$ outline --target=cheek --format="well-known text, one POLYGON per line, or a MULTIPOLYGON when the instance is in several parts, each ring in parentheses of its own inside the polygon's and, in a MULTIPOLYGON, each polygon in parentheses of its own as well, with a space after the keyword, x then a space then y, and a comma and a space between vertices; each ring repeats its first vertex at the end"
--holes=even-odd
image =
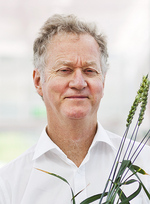
POLYGON ((104 88, 103 83, 98 81, 97 83, 95 82, 92 87, 92 91, 94 98, 95 102, 98 102, 99 103, 104 94, 104 88))
POLYGON ((49 84, 48 83, 47 92, 50 98, 54 100, 55 99, 61 98, 61 95, 64 93, 65 89, 65 84, 63 84, 61 80, 51 80, 49 84))

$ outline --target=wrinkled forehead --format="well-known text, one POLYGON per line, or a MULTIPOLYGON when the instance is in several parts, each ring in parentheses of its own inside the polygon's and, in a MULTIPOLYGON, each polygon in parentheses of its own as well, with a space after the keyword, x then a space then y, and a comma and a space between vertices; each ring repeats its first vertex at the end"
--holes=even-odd
POLYGON ((80 61, 85 66, 86 63, 93 65, 95 63, 96 65, 96 63, 100 65, 100 52, 99 47, 97 43, 93 37, 88 34, 76 35, 77 34, 67 33, 62 33, 55 35, 47 47, 47 49, 46 64, 49 66, 55 63, 55 64, 59 63, 63 61, 63 64, 68 63, 68 61, 73 64, 74 63, 75 64, 80 61))

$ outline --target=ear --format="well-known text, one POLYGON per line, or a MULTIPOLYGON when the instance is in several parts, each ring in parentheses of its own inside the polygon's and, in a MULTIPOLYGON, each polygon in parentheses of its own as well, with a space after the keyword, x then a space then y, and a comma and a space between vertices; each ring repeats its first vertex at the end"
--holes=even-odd
POLYGON ((42 86, 42 82, 40 74, 38 70, 39 69, 34 69, 33 72, 33 79, 34 85, 38 93, 42 98, 43 95, 42 86))
POLYGON ((104 95, 104 91, 105 85, 106 73, 103 77, 103 97, 104 95))
POLYGON ((106 74, 104 74, 103 79, 103 87, 104 89, 105 85, 106 74))

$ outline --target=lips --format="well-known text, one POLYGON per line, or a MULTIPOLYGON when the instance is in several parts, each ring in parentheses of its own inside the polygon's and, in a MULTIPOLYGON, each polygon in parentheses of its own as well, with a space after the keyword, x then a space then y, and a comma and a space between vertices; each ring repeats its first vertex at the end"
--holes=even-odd
POLYGON ((90 98, 88 96, 80 95, 75 95, 71 96, 68 96, 64 98, 71 99, 81 99, 90 98))

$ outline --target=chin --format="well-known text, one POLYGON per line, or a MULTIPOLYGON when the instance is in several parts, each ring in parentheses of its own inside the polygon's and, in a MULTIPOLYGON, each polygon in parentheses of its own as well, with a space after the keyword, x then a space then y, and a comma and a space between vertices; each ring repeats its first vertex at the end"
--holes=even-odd
POLYGON ((68 113, 68 110, 65 114, 66 117, 70 119, 75 119, 75 120, 79 119, 83 119, 87 117, 89 115, 89 111, 77 110, 73 110, 75 111, 69 111, 68 113))

